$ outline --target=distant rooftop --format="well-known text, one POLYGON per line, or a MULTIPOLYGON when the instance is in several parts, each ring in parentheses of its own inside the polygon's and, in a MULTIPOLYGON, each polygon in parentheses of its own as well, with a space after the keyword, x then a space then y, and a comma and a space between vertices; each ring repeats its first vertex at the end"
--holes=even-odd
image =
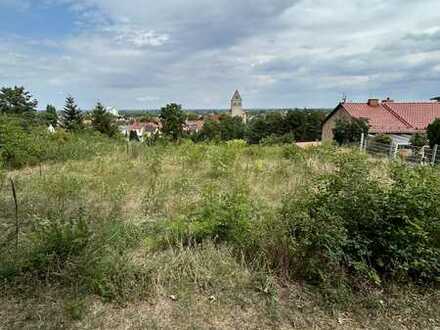
MULTIPOLYGON (((371 133, 407 133, 424 132, 429 124, 433 122, 436 118, 440 118, 440 102, 431 101, 415 102, 396 102, 390 99, 380 101, 377 99, 371 99, 364 103, 359 103, 347 102, 341 103, 337 109, 341 108, 355 118, 363 118, 368 119, 371 133)), ((333 112, 329 117, 332 117, 333 112)))

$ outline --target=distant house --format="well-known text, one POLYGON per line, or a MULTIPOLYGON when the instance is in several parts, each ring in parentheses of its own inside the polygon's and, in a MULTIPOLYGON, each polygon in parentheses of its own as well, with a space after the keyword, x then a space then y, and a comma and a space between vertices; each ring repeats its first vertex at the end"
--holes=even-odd
POLYGON ((119 113, 117 109, 114 107, 109 107, 111 106, 107 107, 106 108, 106 112, 109 113, 115 117, 119 117, 119 113))
POLYGON ((148 122, 144 123, 138 122, 136 121, 130 125, 121 127, 121 130, 124 135, 128 138, 130 138, 131 134, 136 134, 137 137, 139 141, 143 141, 145 137, 151 137, 152 135, 160 133, 160 128, 161 130, 160 124, 159 124, 155 122, 148 122))
POLYGON ((192 120, 194 121, 187 120, 184 125, 183 130, 188 133, 198 133, 203 128, 204 124, 204 120, 192 120))
POLYGON ((437 118, 440 118, 440 102, 395 102, 390 99, 380 101, 377 99, 371 99, 366 103, 361 103, 341 102, 335 109, 325 120, 322 127, 322 140, 325 141, 333 140, 333 129, 335 128, 337 120, 350 120, 354 118, 360 119, 361 118, 367 119, 370 126, 369 134, 384 134, 391 135, 394 140, 400 140, 401 144, 408 143, 411 136, 416 133, 426 133, 427 126, 437 118))

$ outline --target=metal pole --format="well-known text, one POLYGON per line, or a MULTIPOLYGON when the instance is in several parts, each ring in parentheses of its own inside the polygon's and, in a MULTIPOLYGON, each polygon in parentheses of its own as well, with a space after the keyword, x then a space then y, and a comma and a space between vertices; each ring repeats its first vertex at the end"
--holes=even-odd
POLYGON ((436 144, 433 149, 432 159, 431 163, 433 167, 434 166, 436 162, 436 158, 438 147, 438 145, 436 144))
POLYGON ((364 142, 365 138, 365 134, 363 133, 361 133, 360 147, 360 151, 363 151, 364 142))

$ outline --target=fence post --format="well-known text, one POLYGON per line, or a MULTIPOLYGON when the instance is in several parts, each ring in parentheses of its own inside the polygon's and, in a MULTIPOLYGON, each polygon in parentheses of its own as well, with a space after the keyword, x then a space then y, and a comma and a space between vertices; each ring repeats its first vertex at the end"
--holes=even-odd
POLYGON ((360 151, 363 151, 364 144, 365 138, 365 134, 363 133, 361 133, 360 146, 360 151))
POLYGON ((389 154, 389 158, 392 159, 394 158, 394 155, 395 145, 393 141, 390 145, 389 154))
POLYGON ((398 152, 399 148, 399 144, 397 143, 396 142, 394 151, 393 155, 393 159, 396 159, 398 152))
POLYGON ((436 144, 433 149, 432 159, 431 161, 431 165, 434 166, 436 162, 436 158, 438 149, 438 145, 436 144))

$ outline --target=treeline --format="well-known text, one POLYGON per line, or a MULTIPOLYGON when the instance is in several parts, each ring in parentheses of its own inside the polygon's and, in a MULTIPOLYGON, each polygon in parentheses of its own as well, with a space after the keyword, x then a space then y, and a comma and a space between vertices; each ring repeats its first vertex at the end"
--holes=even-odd
POLYGON ((162 108, 160 116, 163 126, 162 132, 165 137, 168 136, 175 140, 180 138, 189 137, 195 142, 208 141, 226 141, 238 139, 246 140, 249 144, 272 143, 280 143, 305 142, 321 140, 321 127, 326 115, 326 111, 302 110, 291 110, 284 112, 272 112, 262 113, 251 116, 247 122, 238 117, 233 118, 227 114, 218 115, 213 118, 207 118, 204 122, 204 124, 200 131, 189 133, 185 133, 184 126, 187 118, 181 106, 176 104, 171 104, 162 108))
POLYGON ((27 91, 22 87, 16 87, 11 88, 5 87, 0 90, 0 167, 15 168, 40 164, 44 161, 74 159, 92 157, 107 148, 109 144, 105 143, 105 139, 118 137, 118 128, 112 115, 106 111, 103 105, 98 103, 92 113, 85 113, 80 110, 73 97, 67 97, 63 109, 58 112, 54 106, 48 104, 45 111, 37 111, 38 101, 27 91), (85 120, 90 121, 89 128, 84 124, 85 120))
MULTIPOLYGON (((90 136, 95 136, 97 141, 107 137, 117 141, 123 141, 123 137, 116 122, 117 118, 107 111, 99 101, 91 112, 82 112, 72 96, 67 97, 63 108, 59 111, 52 105, 47 105, 46 111, 37 111, 38 101, 23 87, 14 87, 5 87, 0 90, 0 167, 15 168, 30 165, 35 165, 47 160, 62 159, 68 158, 62 148, 69 149, 70 158, 88 157, 85 150, 94 155, 97 151, 90 152, 94 139, 90 136), (71 151, 87 141, 90 146, 81 150, 71 151)), ((202 129, 188 129, 187 122, 201 120, 199 115, 184 111, 179 104, 168 104, 160 110, 159 118, 144 118, 147 121, 160 119, 162 129, 154 135, 145 136, 144 141, 149 144, 164 142, 174 142, 184 139, 190 139, 194 142, 212 141, 217 142, 240 139, 252 144, 269 144, 292 143, 296 141, 315 141, 321 138, 321 126, 326 114, 324 111, 302 110, 293 110, 282 112, 266 112, 250 115, 246 122, 239 118, 234 118, 227 114, 204 117, 202 129)))

